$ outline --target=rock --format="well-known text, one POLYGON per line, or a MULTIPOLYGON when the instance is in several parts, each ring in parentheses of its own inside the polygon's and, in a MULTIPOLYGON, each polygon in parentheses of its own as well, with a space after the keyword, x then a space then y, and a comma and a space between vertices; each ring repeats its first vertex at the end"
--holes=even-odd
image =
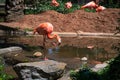
POLYGON ((57 80, 72 80, 70 77, 70 72, 67 72, 67 73, 63 75, 64 76, 57 80))
POLYGON ((21 80, 56 80, 61 77, 62 77, 66 66, 66 64, 64 63, 51 60, 48 60, 44 61, 36 62, 24 63, 20 63, 16 65, 13 67, 15 71, 18 75, 21 80))
POLYGON ((87 61, 88 60, 87 57, 84 57, 80 59, 83 61, 87 61))
POLYGON ((40 52, 36 52, 32 55, 35 57, 41 57, 42 55, 42 53, 40 52))
POLYGON ((22 51, 22 48, 21 47, 13 46, 15 47, 11 47, 0 49, 0 54, 12 53, 10 52, 14 53, 17 53, 22 51))
POLYGON ((25 55, 21 53, 13 53, 11 54, 6 54, 3 56, 6 64, 9 65, 14 65, 20 63, 29 62, 33 60, 28 59, 30 58, 25 57, 25 55), (22 59, 21 60, 21 58, 22 58, 22 59))
POLYGON ((105 68, 108 64, 106 63, 102 63, 104 64, 98 64, 96 65, 92 68, 91 69, 96 72, 101 69, 105 68))

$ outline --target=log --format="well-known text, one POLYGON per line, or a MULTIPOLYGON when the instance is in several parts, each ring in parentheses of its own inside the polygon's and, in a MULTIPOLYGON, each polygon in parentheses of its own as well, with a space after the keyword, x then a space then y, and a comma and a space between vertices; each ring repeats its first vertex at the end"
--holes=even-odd
POLYGON ((17 53, 22 51, 22 48, 17 46, 13 46, 13 47, 4 48, 0 49, 0 54, 13 53, 17 53))

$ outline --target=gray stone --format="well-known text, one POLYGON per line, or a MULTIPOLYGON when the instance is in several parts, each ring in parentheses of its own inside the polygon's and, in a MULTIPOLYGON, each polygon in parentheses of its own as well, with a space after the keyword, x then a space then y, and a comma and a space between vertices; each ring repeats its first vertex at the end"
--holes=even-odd
POLYGON ((20 63, 14 66, 14 69, 16 73, 17 73, 21 80, 26 80, 28 78, 34 80, 56 80, 61 77, 63 76, 66 64, 64 63, 51 60, 47 60, 43 61, 37 62, 24 63, 20 63))
POLYGON ((108 63, 104 63, 102 64, 98 64, 96 65, 92 68, 91 69, 96 72, 99 70, 103 69, 104 68, 108 65, 108 63))
POLYGON ((23 49, 22 48, 17 46, 13 46, 13 47, 4 48, 0 49, 0 54, 11 53, 11 52, 14 53, 12 52, 16 53, 21 52, 23 49))

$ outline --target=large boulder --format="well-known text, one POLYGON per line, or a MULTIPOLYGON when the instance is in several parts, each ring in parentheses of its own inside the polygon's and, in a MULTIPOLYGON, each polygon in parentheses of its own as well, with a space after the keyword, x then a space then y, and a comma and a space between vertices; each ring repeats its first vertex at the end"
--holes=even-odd
POLYGON ((51 60, 47 60, 43 61, 37 62, 24 63, 20 63, 18 64, 13 67, 15 71, 18 75, 21 80, 56 80, 63 76, 63 75, 66 65, 65 63, 55 61, 51 60))

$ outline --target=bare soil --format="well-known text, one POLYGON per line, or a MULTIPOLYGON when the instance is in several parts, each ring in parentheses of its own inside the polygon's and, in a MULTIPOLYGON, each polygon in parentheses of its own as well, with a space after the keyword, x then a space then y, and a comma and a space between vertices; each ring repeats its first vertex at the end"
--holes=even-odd
POLYGON ((91 12, 87 12, 83 10, 77 10, 72 13, 66 14, 59 13, 55 11, 52 10, 48 11, 38 14, 34 14, 26 15, 20 20, 16 22, 2 23, 0 23, 1 24, 7 25, 13 27, 19 27, 23 29, 28 28, 32 29, 38 26, 40 23, 45 22, 49 22, 53 24, 54 26, 54 31, 61 32, 75 32, 79 31, 88 32, 115 32, 116 27, 120 26, 120 9, 110 8, 108 9, 107 9, 103 11, 98 13, 98 12, 93 13, 91 12))

